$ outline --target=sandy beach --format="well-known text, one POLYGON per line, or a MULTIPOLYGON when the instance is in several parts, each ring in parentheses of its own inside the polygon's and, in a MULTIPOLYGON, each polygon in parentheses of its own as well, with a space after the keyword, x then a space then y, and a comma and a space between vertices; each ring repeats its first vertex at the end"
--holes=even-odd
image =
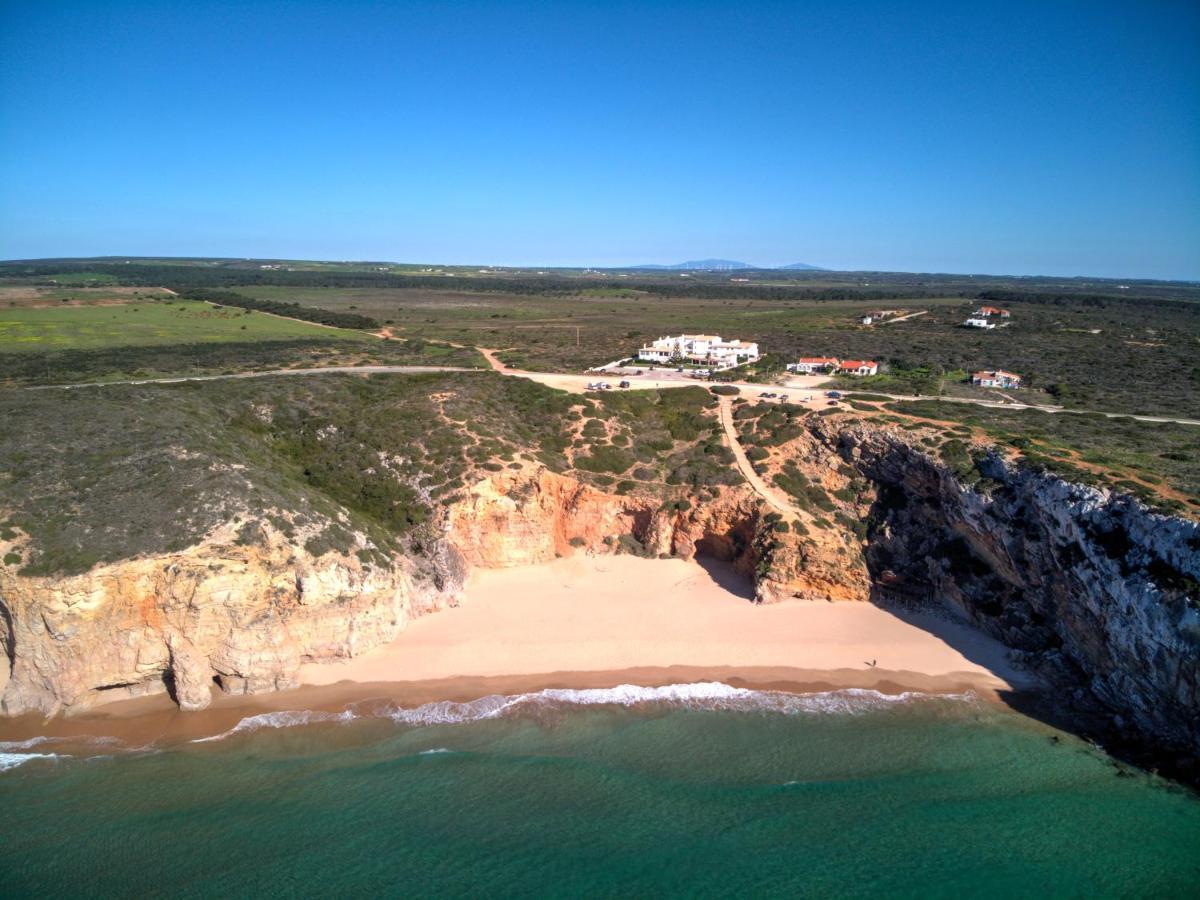
POLYGON ((678 666, 707 669, 749 667, 818 671, 851 670, 858 685, 884 674, 908 673, 927 685, 931 678, 1001 689, 1014 686, 1019 677, 1006 662, 1004 647, 971 628, 932 616, 894 613, 866 603, 789 602, 761 607, 749 602, 750 584, 722 567, 678 560, 647 560, 630 556, 587 557, 581 554, 540 566, 474 572, 463 605, 415 620, 394 642, 344 663, 306 665, 300 674, 303 684, 327 685, 346 680, 361 682, 416 681, 462 677, 492 677, 568 671, 605 671, 678 666))
POLYGON ((0 741, 18 741, 37 736, 114 736, 131 745, 172 743, 225 731, 247 716, 286 710, 340 711, 352 704, 379 702, 408 707, 441 700, 468 701, 492 694, 512 695, 550 688, 609 688, 628 683, 649 687, 707 681, 754 689, 805 693, 860 687, 891 694, 909 691, 956 693, 971 690, 986 699, 1034 685, 1008 664, 1003 646, 969 626, 930 614, 896 613, 865 603, 790 602, 759 607, 750 601, 750 584, 722 565, 620 556, 589 557, 581 554, 539 566, 474 572, 463 604, 415 620, 396 640, 350 661, 304 665, 299 689, 248 696, 226 696, 214 688, 213 706, 201 712, 180 712, 165 694, 113 702, 70 717, 26 716, 0 721, 0 741))

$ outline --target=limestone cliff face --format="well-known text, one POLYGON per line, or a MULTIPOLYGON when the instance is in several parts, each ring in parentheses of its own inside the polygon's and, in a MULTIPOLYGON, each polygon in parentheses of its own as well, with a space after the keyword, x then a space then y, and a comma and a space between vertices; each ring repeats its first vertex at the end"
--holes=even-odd
POLYGON ((866 558, 880 589, 952 604, 1011 647, 1024 652, 1028 664, 1051 676, 1066 691, 1062 702, 1104 708, 1117 732, 1195 757, 1200 744, 1200 523, 1154 513, 1134 498, 1069 482, 1011 464, 996 454, 985 458, 981 469, 992 482, 986 493, 966 488, 946 468, 892 434, 875 428, 826 428, 820 437, 880 486, 866 558))
POLYGON ((356 557, 330 553, 314 558, 268 527, 261 545, 240 546, 228 526, 189 551, 100 566, 82 575, 64 578, 19 577, 9 568, 0 569, 0 622, 11 671, 0 697, 0 711, 9 715, 37 711, 49 714, 82 709, 101 700, 169 690, 184 710, 207 707, 213 685, 233 694, 293 687, 300 664, 354 656, 395 637, 411 617, 453 601, 461 587, 462 575, 449 559, 442 590, 412 576, 403 564, 387 569, 364 566, 356 557))
POLYGON ((801 536, 789 530, 776 530, 758 497, 747 487, 721 489, 714 498, 663 503, 653 496, 609 494, 544 469, 531 473, 504 473, 479 482, 448 513, 448 540, 473 566, 500 567, 539 563, 576 552, 633 552, 652 557, 673 556, 691 560, 697 553, 732 563, 735 570, 753 581, 758 602, 772 602, 791 598, 847 600, 866 600, 869 595, 869 576, 864 566, 849 566, 827 547, 826 535, 801 536))
POLYGON ((295 687, 300 664, 354 657, 396 637, 411 618, 458 602, 469 566, 496 567, 534 564, 578 552, 630 552, 652 557, 671 555, 687 559, 699 553, 725 560, 755 582, 760 601, 794 596, 865 595, 865 579, 850 579, 791 534, 777 534, 763 514, 760 500, 747 488, 722 489, 709 499, 663 502, 655 497, 609 494, 541 467, 493 475, 471 486, 465 498, 443 511, 442 539, 427 546, 421 568, 402 558, 385 568, 336 551, 313 556, 297 541, 260 522, 261 539, 250 546, 238 541, 238 523, 228 524, 188 551, 103 565, 73 577, 21 577, 10 567, 0 568, 0 637, 9 660, 7 684, 0 682, 0 713, 78 711, 103 700, 169 690, 183 709, 201 709, 210 702, 213 687, 236 694, 295 687))

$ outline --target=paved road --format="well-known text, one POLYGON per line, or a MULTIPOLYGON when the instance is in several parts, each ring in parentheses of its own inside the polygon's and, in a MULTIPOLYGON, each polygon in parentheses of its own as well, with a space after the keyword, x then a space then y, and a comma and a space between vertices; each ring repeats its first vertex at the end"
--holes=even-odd
POLYGON ((764 480, 754 469, 739 441, 732 414, 732 400, 728 397, 721 397, 719 408, 720 419, 728 443, 735 457, 739 469, 747 481, 762 498, 777 511, 786 515, 799 516, 799 511, 791 503, 783 492, 767 484, 764 480))

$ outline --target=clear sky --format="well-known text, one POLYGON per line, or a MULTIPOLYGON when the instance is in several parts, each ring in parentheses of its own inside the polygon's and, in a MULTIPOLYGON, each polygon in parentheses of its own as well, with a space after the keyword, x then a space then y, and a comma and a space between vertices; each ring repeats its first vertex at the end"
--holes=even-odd
POLYGON ((0 0, 0 258, 118 254, 364 259, 448 263, 620 265, 719 256, 763 264, 807 262, 833 268, 1200 279, 1200 2, 1138 2, 741 2, 254 3, 0 0))

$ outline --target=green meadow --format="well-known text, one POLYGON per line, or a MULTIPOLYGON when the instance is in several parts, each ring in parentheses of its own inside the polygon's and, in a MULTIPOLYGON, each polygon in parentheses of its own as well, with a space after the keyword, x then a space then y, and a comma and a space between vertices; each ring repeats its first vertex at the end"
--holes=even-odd
POLYGON ((0 353, 95 349, 118 346, 146 346, 205 343, 273 341, 303 339, 373 340, 361 332, 326 327, 258 312, 194 301, 175 300, 168 302, 138 302, 115 305, 24 308, 0 308, 0 353))

